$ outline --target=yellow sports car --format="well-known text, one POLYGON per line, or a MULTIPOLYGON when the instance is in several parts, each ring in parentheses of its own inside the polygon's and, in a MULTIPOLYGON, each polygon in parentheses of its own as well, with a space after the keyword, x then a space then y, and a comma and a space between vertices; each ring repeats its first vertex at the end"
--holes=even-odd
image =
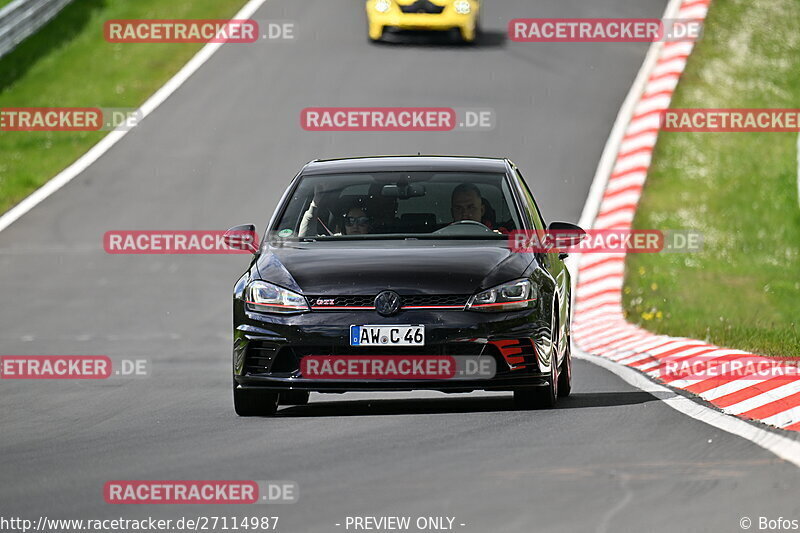
POLYGON ((479 22, 480 0, 367 0, 366 4, 369 38, 374 41, 381 40, 387 32, 407 30, 448 31, 457 30, 464 42, 474 42, 479 31, 479 22))

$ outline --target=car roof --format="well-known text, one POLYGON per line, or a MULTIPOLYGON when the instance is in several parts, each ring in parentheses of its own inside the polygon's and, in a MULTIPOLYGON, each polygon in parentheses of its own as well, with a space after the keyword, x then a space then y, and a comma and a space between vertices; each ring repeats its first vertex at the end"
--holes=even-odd
POLYGON ((314 175, 357 172, 406 171, 451 171, 474 172, 505 172, 507 168, 507 160, 502 158, 473 157, 461 156, 438 156, 418 155, 416 156, 378 156, 320 160, 315 160, 308 163, 302 171, 302 175, 314 175))

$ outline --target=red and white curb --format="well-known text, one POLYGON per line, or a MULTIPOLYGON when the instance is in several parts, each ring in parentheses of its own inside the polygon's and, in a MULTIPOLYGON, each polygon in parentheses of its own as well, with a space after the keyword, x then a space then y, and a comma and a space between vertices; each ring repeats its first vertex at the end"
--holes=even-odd
MULTIPOLYGON (((674 377, 664 373, 666 361, 691 364, 695 361, 708 368, 716 363, 729 365, 734 360, 749 361, 760 356, 737 350, 725 349, 697 340, 656 335, 627 322, 622 312, 622 293, 625 263, 625 254, 584 254, 580 259, 575 294, 573 339, 580 351, 602 357, 638 370, 660 382, 698 395, 726 413, 788 430, 800 431, 800 378, 781 375, 781 370, 773 371, 769 378, 726 374, 715 377, 693 376, 674 377)), ((691 42, 654 43, 612 133, 592 189, 582 223, 595 229, 630 229, 648 172, 659 129, 661 113, 669 107, 676 86, 694 46, 691 42)), ((711 0, 672 0, 666 17, 682 19, 705 19, 711 0)))

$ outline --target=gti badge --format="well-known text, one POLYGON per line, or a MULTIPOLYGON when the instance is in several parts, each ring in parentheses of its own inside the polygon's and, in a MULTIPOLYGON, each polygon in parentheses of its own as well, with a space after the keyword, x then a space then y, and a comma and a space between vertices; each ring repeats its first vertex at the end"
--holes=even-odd
POLYGON ((383 316, 391 316, 395 314, 399 311, 401 304, 400 296, 396 292, 387 290, 379 293, 376 297, 374 302, 376 311, 383 316))

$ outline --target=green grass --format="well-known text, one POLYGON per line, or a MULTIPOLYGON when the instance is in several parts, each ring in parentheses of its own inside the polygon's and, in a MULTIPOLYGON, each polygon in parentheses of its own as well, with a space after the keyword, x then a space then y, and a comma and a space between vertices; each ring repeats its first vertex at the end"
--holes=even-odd
MULTIPOLYGON (((202 45, 194 44, 110 44, 103 39, 103 22, 109 19, 196 18, 218 19, 231 18, 246 0, 79 0, 70 4, 55 18, 0 61, 0 107, 43 107, 47 106, 76 107, 137 107, 187 62, 202 45)), ((75 160, 106 134, 102 132, 0 132, 0 213, 4 212, 75 160)))
POLYGON ((8 4, 12 2, 14 0, 0 0, 0 8, 1 8, 8 4))
MULTIPOLYGON (((769 355, 800 356, 800 209, 797 186, 797 133, 660 133, 647 185, 634 222, 636 228, 695 229, 705 233, 704 251, 692 254, 630 254, 627 259, 624 305, 628 319, 654 332, 703 339, 715 344, 769 355)), ((714 0, 710 11, 703 41, 697 46, 672 102, 673 108, 800 108, 800 3, 796 0, 714 0)))

